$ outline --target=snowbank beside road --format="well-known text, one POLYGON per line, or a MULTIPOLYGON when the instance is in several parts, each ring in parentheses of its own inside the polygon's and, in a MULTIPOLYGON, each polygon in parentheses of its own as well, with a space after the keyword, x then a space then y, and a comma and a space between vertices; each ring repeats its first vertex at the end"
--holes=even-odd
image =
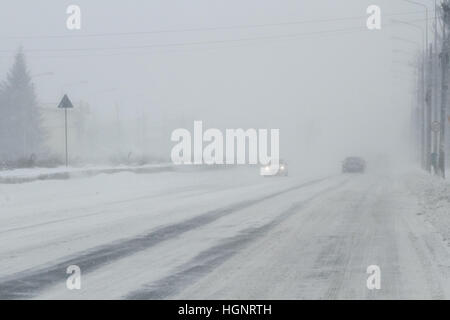
POLYGON ((430 175, 421 171, 414 174, 408 177, 407 182, 410 189, 417 196, 421 210, 416 214, 423 215, 425 220, 431 223, 435 229, 439 232, 444 240, 450 245, 450 181, 441 179, 430 175))
POLYGON ((115 166, 117 167, 105 166, 82 167, 76 168, 75 167, 41 168, 16 169, 14 170, 0 171, 0 183, 10 184, 30 182, 40 180, 63 180, 78 177, 86 177, 106 173, 132 172, 135 173, 149 173, 167 171, 171 171, 175 168, 170 164, 153 164, 149 165, 135 167, 131 166, 115 166))

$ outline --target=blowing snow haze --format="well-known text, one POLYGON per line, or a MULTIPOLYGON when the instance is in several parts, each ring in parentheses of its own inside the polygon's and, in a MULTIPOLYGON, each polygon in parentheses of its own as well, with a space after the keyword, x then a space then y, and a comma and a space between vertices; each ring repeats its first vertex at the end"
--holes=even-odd
MULTIPOLYGON (((281 155, 301 165, 333 166, 347 154, 370 156, 382 155, 398 158, 408 148, 410 92, 414 79, 413 70, 394 64, 396 48, 415 53, 410 44, 392 41, 392 35, 405 36, 420 41, 420 35, 406 28, 391 26, 389 14, 409 20, 422 19, 421 11, 402 2, 379 1, 385 15, 381 31, 369 31, 366 27, 368 1, 328 1, 204 1, 168 3, 164 1, 77 1, 82 13, 80 30, 68 30, 66 25, 68 1, 9 1, 0 12, 2 47, 0 70, 5 76, 12 65, 15 53, 22 46, 37 95, 41 108, 55 108, 64 93, 68 93, 75 104, 85 104, 91 127, 88 147, 73 143, 77 156, 87 158, 108 158, 119 149, 121 153, 146 153, 159 158, 168 159, 171 147, 170 134, 176 128, 192 128, 194 120, 202 120, 207 128, 280 128, 281 155), (397 69, 401 69, 397 81, 394 76, 397 69)), ((62 126, 62 121, 48 126, 62 126)))
MULTIPOLYGON (((2 0, 0 14, 0 249, 0 299, 229 299, 441 299, 450 297, 450 185, 446 174, 450 164, 448 80, 450 76, 450 0, 177 0, 77 1, 45 0, 2 0)), ((177 315, 229 316, 222 312, 250 313, 255 305, 244 303, 220 310, 205 303, 204 307, 181 303, 177 315)), ((276 303, 257 309, 278 313, 276 303)))

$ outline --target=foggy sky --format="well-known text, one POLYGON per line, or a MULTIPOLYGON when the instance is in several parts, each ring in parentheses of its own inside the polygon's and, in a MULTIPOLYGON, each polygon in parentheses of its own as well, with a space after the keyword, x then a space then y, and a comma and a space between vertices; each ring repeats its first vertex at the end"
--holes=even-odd
MULTIPOLYGON (((268 1, 264 0, 118 1, 3 0, 0 12, 0 73, 2 80, 12 63, 14 54, 19 46, 23 46, 32 75, 53 71, 53 76, 37 77, 34 81, 40 102, 50 105, 57 102, 65 91, 75 100, 81 99, 90 103, 93 112, 104 122, 115 121, 117 104, 121 121, 132 127, 137 114, 144 113, 149 120, 148 130, 157 129, 155 123, 169 131, 182 125, 191 126, 194 120, 203 120, 205 127, 230 128, 280 128, 282 157, 292 161, 308 163, 313 158, 331 159, 330 163, 346 155, 387 153, 391 155, 405 154, 410 120, 413 69, 405 65, 416 55, 417 46, 391 39, 396 36, 421 42, 421 35, 414 29, 391 24, 389 14, 397 14, 396 19, 414 22, 422 26, 424 15, 420 8, 401 1, 329 0, 268 1), (66 7, 75 3, 82 8, 82 31, 66 30, 66 7), (382 8, 382 31, 366 30, 366 8, 373 3, 382 8), (253 41, 215 42, 226 40, 279 36, 289 34, 305 34, 294 37, 253 41), (98 34, 161 31, 179 31, 115 36, 91 36, 98 34), (317 34, 316 32, 360 28, 356 31, 317 34), (208 28, 259 25, 259 27, 208 29, 208 28), (315 20, 315 22, 278 25, 274 24, 315 20), (327 21, 316 21, 349 17, 362 18, 327 21), (405 51, 411 56, 393 53, 394 49, 405 51), (199 45, 188 44, 195 42, 211 42, 199 45), (178 44, 170 47, 157 45, 178 44), (208 30, 185 31, 200 28, 208 30), (89 83, 72 85, 84 81, 89 83)), ((171 146, 169 135, 160 144, 171 146)), ((424 1, 432 10, 433 1, 424 1)))

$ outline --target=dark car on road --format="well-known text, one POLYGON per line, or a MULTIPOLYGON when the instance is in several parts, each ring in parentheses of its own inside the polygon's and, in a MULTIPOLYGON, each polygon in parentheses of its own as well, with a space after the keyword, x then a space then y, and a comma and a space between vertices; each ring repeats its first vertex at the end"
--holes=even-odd
POLYGON ((361 173, 365 172, 366 168, 366 163, 364 159, 360 157, 348 157, 343 161, 342 168, 342 172, 345 173, 361 173))

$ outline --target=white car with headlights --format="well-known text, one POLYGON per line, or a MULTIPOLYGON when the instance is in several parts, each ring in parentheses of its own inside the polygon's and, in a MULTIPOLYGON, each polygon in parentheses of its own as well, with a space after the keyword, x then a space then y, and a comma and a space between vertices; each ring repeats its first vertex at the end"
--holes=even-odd
POLYGON ((284 160, 280 160, 279 162, 278 171, 276 167, 272 167, 271 164, 266 165, 261 167, 260 172, 261 175, 266 177, 275 176, 284 176, 284 177, 288 176, 288 168, 287 164, 284 160))

